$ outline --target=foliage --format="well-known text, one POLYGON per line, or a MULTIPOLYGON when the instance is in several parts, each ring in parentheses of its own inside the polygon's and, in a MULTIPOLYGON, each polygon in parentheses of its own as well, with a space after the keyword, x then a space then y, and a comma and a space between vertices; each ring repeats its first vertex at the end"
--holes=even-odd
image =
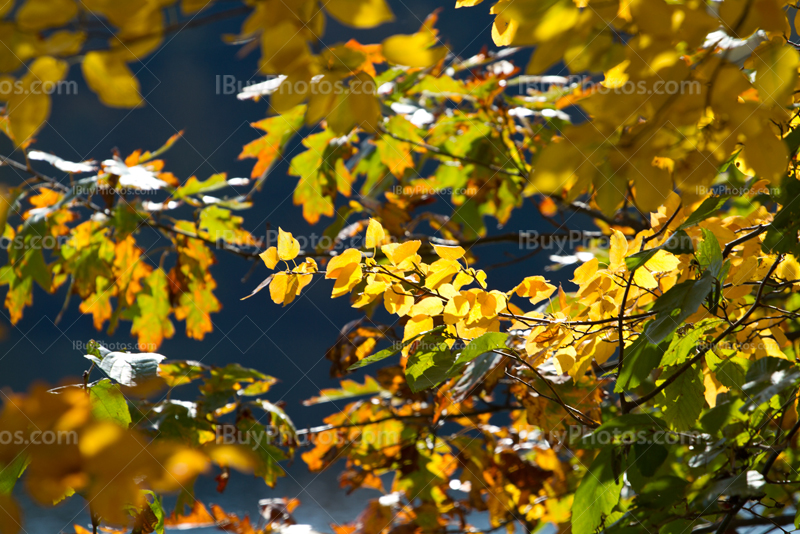
MULTIPOLYGON (((284 474, 281 463, 298 453, 313 472, 343 461, 340 486, 380 491, 351 524, 334 526, 336 533, 475 532, 474 519, 485 512, 490 530, 555 526, 562 532, 727 532, 741 525, 793 525, 798 492, 799 297, 797 152, 800 142, 797 45, 788 38, 797 7, 778 0, 624 0, 502 0, 492 7, 494 45, 509 48, 464 59, 454 56, 438 38, 435 13, 414 34, 389 36, 380 44, 343 43, 317 47, 328 17, 355 28, 371 28, 394 18, 385 0, 274 1, 206 2, 177 0, 26 0, 2 5, 1 87, 22 88, 4 95, 3 129, 26 159, 2 158, 25 182, 3 190, 2 234, 12 245, 0 274, 12 323, 33 303, 34 286, 76 297, 97 328, 114 332, 124 320, 147 352, 129 355, 91 345, 84 382, 51 389, 39 385, 7 399, 0 420, 3 432, 64 432, 64 443, 0 443, 0 533, 15 533, 22 524, 12 488, 21 476, 26 491, 42 505, 83 496, 91 507, 92 523, 139 533, 210 525, 242 534, 285 529, 296 501, 266 502, 259 525, 193 498, 195 478, 213 472, 223 492, 233 469, 258 475, 271 487, 284 474), (244 16, 240 34, 227 40, 261 49, 260 73, 280 76, 243 92, 240 98, 269 98, 270 116, 253 124, 266 134, 243 147, 240 158, 255 159, 250 179, 175 177, 161 157, 180 137, 174 136, 160 149, 73 163, 31 147, 49 115, 50 96, 30 89, 67 78, 69 61, 80 62, 84 79, 105 106, 136 107, 144 102, 129 64, 156 50, 168 32, 230 16, 244 16), (249 295, 290 306, 316 276, 332 280, 332 298, 346 296, 364 316, 346 325, 326 355, 342 388, 324 390, 305 404, 344 400, 347 406, 310 430, 297 430, 282 407, 265 399, 274 378, 233 363, 219 369, 154 353, 183 320, 187 336, 199 340, 212 330, 210 315, 221 309, 212 272, 219 248, 274 271, 249 295), (289 174, 297 178, 294 200, 310 224, 326 220, 328 243, 304 251, 293 234, 281 228, 274 248, 250 233, 241 211, 251 207, 287 144, 300 130, 303 150, 290 161, 289 174), (518 263, 574 234, 582 239, 574 257, 551 257, 574 268, 571 286, 564 288, 533 272, 510 288, 478 264, 477 248, 511 241, 529 247, 518 263), (557 229, 550 234, 488 234, 488 219, 504 226, 524 204, 557 229), (155 230, 169 240, 158 256, 141 245, 141 234, 155 230), (556 65, 583 79, 559 85, 543 75, 556 65), (524 74, 508 60, 518 48, 534 47, 524 74), (197 401, 175 399, 172 389, 197 387, 197 401), (167 514, 161 496, 178 491, 178 506, 167 514), (90 37, 96 22, 109 32, 102 46, 90 37), (590 217, 594 226, 575 229, 574 213, 590 217), (368 366, 363 382, 344 376, 368 366), (160 191, 158 203, 138 193, 160 191), (95 366, 107 377, 89 382, 95 366), (361 236, 364 247, 344 244, 361 236)), ((458 0, 457 7, 474 7, 480 0, 458 0)))

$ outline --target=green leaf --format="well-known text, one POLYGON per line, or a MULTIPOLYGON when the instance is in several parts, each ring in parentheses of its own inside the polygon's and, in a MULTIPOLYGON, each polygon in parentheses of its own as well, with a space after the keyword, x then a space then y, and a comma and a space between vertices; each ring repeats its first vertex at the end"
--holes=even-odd
POLYGON ((706 271, 699 280, 689 280, 676 285, 656 300, 652 308, 657 314, 656 319, 650 323, 647 332, 649 341, 654 344, 658 344, 668 336, 690 316, 696 313, 714 286, 714 277, 710 271, 706 271))
POLYGON ((725 386, 736 391, 740 390, 746 382, 746 373, 751 361, 739 356, 734 356, 724 360, 719 358, 712 352, 706 353, 706 361, 716 378, 725 386))
POLYGON ((786 145, 791 156, 800 148, 800 128, 796 127, 790 131, 790 133, 783 138, 784 142, 786 145))
POLYGON ((429 331, 423 332, 399 344, 395 343, 390 347, 357 362, 349 367, 347 371, 352 371, 376 362, 380 361, 400 352, 404 348, 423 336, 435 333, 444 330, 445 326, 442 325, 434 328, 429 331))
POLYGON ((168 439, 179 440, 194 446, 199 446, 207 439, 209 435, 214 433, 215 428, 209 421, 197 416, 197 404, 189 402, 170 399, 165 400, 153 406, 151 413, 147 417, 159 429, 159 436, 168 439))
POLYGON ((174 191, 173 198, 180 199, 192 195, 206 193, 221 189, 227 186, 227 177, 226 173, 218 173, 211 176, 206 181, 200 181, 194 176, 190 177, 185 184, 174 191))
POLYGON ((15 456, 13 460, 6 465, 0 468, 0 495, 10 495, 17 481, 27 467, 30 462, 30 457, 22 452, 15 456))
POLYGON ((148 495, 152 498, 152 501, 148 501, 149 507, 158 521, 154 527, 154 531, 159 534, 164 534, 164 525, 165 513, 162 500, 157 494, 149 490, 144 490, 144 493, 148 495))
POLYGON ((89 391, 90 400, 94 417, 101 420, 110 420, 126 428, 131 424, 131 417, 128 404, 118 385, 107 379, 103 379, 92 386, 89 391))
POLYGON ((646 381, 652 371, 658 366, 670 344, 670 339, 669 335, 659 343, 650 342, 651 338, 650 331, 653 323, 649 323, 645 330, 626 350, 622 368, 619 374, 614 391, 618 393, 634 389, 646 381))
POLYGON ((673 233, 661 247, 668 252, 676 255, 685 254, 690 254, 694 252, 694 247, 692 238, 683 230, 678 230, 674 233, 673 233))
POLYGON ((455 356, 444 339, 438 336, 425 336, 420 341, 418 348, 409 356, 406 366, 405 374, 409 387, 414 393, 437 385, 448 378, 448 372, 454 364, 455 356))
POLYGON ((657 443, 641 442, 636 441, 633 446, 635 461, 635 465, 643 476, 647 478, 653 477, 658 469, 664 462, 667 458, 669 454, 666 448, 662 445, 657 443))
POLYGON ((209 377, 200 388, 201 392, 205 395, 211 395, 218 392, 231 393, 235 392, 239 395, 258 395, 266 392, 278 380, 254 369, 244 367, 237 363, 232 363, 222 367, 212 367, 209 377))
POLYGON ((320 395, 303 401, 303 405, 307 406, 324 403, 366 395, 373 395, 384 391, 374 378, 367 376, 363 385, 353 380, 342 380, 340 384, 342 388, 336 389, 324 389, 320 391, 320 395))
POLYGON ((593 534, 604 525, 606 516, 610 514, 618 503, 623 483, 621 476, 614 472, 614 451, 610 449, 603 449, 597 455, 588 471, 584 476, 575 494, 572 510, 572 534, 593 534))
POLYGON ((688 483, 685 479, 669 475, 655 478, 644 486, 637 497, 637 501, 649 507, 659 508, 663 508, 676 501, 681 497, 688 483))
POLYGON ((686 361, 697 345, 698 341, 702 338, 706 331, 721 321, 714 319, 709 320, 704 320, 691 327, 687 326, 689 331, 682 335, 680 330, 674 335, 670 344, 663 356, 660 363, 662 367, 677 365, 681 364, 686 361))
POLYGON ((616 417, 604 423, 590 433, 583 436, 579 441, 580 447, 591 448, 626 442, 630 443, 631 439, 660 430, 666 429, 666 423, 655 413, 642 413, 638 414, 624 414, 616 417))
MULTIPOLYGON (((664 418, 674 430, 683 431, 688 430, 696 425, 705 402, 702 371, 697 365, 693 365, 677 377, 662 393, 664 400, 661 405, 664 418)), ((673 373, 665 373, 664 379, 668 378, 673 373)))
POLYGON ((290 163, 289 175, 301 177, 293 194, 294 205, 302 206, 304 219, 314 225, 322 215, 330 217, 334 215, 334 202, 339 191, 348 196, 351 178, 343 160, 348 144, 333 141, 338 139, 332 131, 325 130, 305 137, 302 144, 309 149, 295 156, 290 163))
POLYGON ((780 189, 780 194, 774 199, 783 206, 775 215, 762 243, 762 251, 772 254, 781 253, 791 253, 797 256, 800 255, 800 243, 798 243, 798 231, 800 231, 800 203, 795 201, 800 195, 800 181, 785 179, 780 189))
POLYGON ((455 363, 457 365, 467 363, 473 360, 482 354, 505 347, 508 334, 497 332, 488 332, 472 340, 461 352, 455 363))
POLYGON ((645 250, 626 257, 624 260, 627 268, 631 273, 642 266, 654 256, 660 249, 660 247, 645 250))
POLYGON ((712 196, 704 200, 696 210, 692 212, 688 218, 678 227, 678 230, 684 230, 695 225, 712 216, 717 212, 728 199, 726 196, 712 196))
POLYGON ((250 446, 255 454, 258 461, 254 469, 254 475, 262 478, 269 487, 274 487, 279 477, 285 476, 285 472, 278 463, 281 461, 286 460, 286 456, 281 449, 268 442, 274 438, 264 426, 254 422, 252 419, 244 419, 237 425, 240 432, 250 440, 250 446))
POLYGON ((242 228, 243 217, 233 215, 229 209, 223 208, 218 205, 212 205, 205 208, 200 212, 199 221, 199 229, 207 233, 207 238, 215 242, 220 240, 238 245, 245 245, 253 243, 253 239, 250 233, 242 228))
POLYGON ((148 347, 158 347, 165 338, 170 338, 174 333, 174 326, 169 318, 172 311, 167 275, 162 269, 156 269, 146 278, 148 291, 141 291, 136 298, 136 305, 129 312, 133 319, 131 334, 137 334, 140 345, 148 347))
POLYGON ((703 239, 698 245, 696 253, 696 257, 701 267, 711 270, 715 278, 718 277, 722 268, 723 259, 721 246, 715 236, 710 230, 703 228, 702 231, 703 235, 703 239))

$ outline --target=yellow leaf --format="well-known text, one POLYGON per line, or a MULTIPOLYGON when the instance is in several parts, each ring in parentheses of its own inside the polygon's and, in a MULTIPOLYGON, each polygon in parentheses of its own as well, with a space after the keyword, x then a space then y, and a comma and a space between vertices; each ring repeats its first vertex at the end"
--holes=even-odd
POLYGON ((611 269, 615 270, 622 266, 628 250, 628 244, 624 234, 618 230, 615 230, 610 239, 609 260, 611 269))
POLYGON ((800 34, 800 15, 799 17, 797 11, 795 11, 794 24, 795 31, 799 34, 800 34))
POLYGON ((285 305, 291 303, 299 292, 298 279, 298 275, 280 272, 273 275, 270 285, 270 294, 274 303, 285 305))
POLYGON ((486 281, 487 276, 485 272, 482 270, 476 270, 478 271, 474 271, 474 280, 485 290, 487 286, 486 281))
POLYGON ((374 219, 370 218, 366 234, 366 248, 374 248, 381 245, 385 239, 385 232, 381 224, 374 219))
POLYGON ((753 66, 756 71, 754 85, 758 91, 762 102, 770 106, 785 106, 797 82, 797 68, 800 61, 800 56, 793 46, 782 43, 783 39, 776 39, 753 51, 753 66))
POLYGON ((421 241, 416 240, 400 243, 393 243, 381 246, 381 250, 394 265, 399 265, 406 259, 414 257, 421 245, 421 241))
POLYGON ((349 84, 348 89, 338 96, 336 100, 331 102, 332 108, 326 117, 330 129, 340 135, 347 135, 355 126, 369 133, 376 133, 378 123, 381 117, 380 104, 376 94, 377 86, 373 78, 365 72, 361 72, 354 75, 349 84))
POLYGON ((777 183, 787 171, 789 156, 785 142, 768 131, 763 130, 752 135, 748 134, 744 149, 744 156, 748 165, 752 167, 758 177, 766 179, 777 183))
POLYGON ((358 28, 371 28, 394 20, 394 15, 385 0, 327 0, 323 5, 328 13, 334 18, 340 22, 347 25, 358 28))
POLYGON ((276 273, 272 278, 269 287, 271 297, 274 303, 278 304, 282 304, 285 296, 288 279, 288 275, 285 273, 276 273))
POLYGON ((343 269, 355 264, 359 264, 361 260, 361 252, 356 249, 351 248, 346 250, 341 254, 331 259, 327 266, 325 278, 337 278, 343 269))
POLYGON ((338 270, 338 274, 332 293, 332 298, 336 298, 350 292, 361 280, 363 274, 360 263, 351 263, 338 270))
POLYGON ((533 36, 539 41, 543 42, 553 40, 561 34, 570 31, 578 20, 580 15, 580 12, 574 2, 570 0, 569 1, 556 3, 548 9, 537 25, 533 36))
POLYGON ((604 80, 600 82, 602 86, 611 89, 623 87, 629 79, 629 75, 625 71, 630 63, 630 60, 625 60, 604 73, 604 80))
MULTIPOLYGON (((433 319, 429 317, 417 317, 409 320, 405 325, 403 341, 410 339, 419 334, 431 330, 433 327, 433 319)), ((403 353, 406 354, 410 347, 410 345, 404 349, 403 353)))
POLYGON ((64 56, 68 56, 77 55, 80 51, 87 34, 83 32, 74 32, 63 30, 56 31, 49 35, 44 41, 41 48, 42 52, 49 55, 64 56))
POLYGON ((462 287, 469 284, 473 282, 474 279, 471 275, 464 271, 459 271, 452 283, 453 289, 458 292, 462 287))
POLYGON ((439 315, 442 311, 444 307, 443 301, 441 299, 434 297, 430 297, 422 300, 412 306, 409 315, 415 317, 419 315, 432 316, 439 315))
POLYGON ((279 259, 276 247, 270 247, 259 255, 269 269, 274 269, 278 263, 279 259))
POLYGON ((758 266, 758 258, 754 256, 747 256, 744 260, 731 274, 727 280, 734 285, 740 285, 753 279, 757 272, 758 266))
POLYGON ((170 450, 158 460, 164 470, 159 473, 160 476, 148 481, 155 491, 174 491, 182 488, 189 484, 201 473, 207 470, 209 462, 207 457, 199 451, 185 447, 170 450))
POLYGON ((598 336, 597 340, 593 347, 593 357, 598 364, 601 365, 607 361, 617 350, 617 343, 605 340, 600 336, 598 336))
POLYGON ((645 213, 654 212, 664 203, 667 197, 672 190, 672 181, 669 171, 651 164, 644 163, 632 165, 635 169, 633 178, 635 189, 635 199, 640 210, 645 213))
POLYGON ((572 280, 576 285, 583 286, 592 280, 597 272, 599 262, 597 258, 595 257, 584 263, 575 269, 574 273, 574 277, 572 280))
POLYGON ((446 259, 453 260, 457 260, 464 256, 465 250, 460 246, 453 246, 435 245, 434 243, 433 247, 436 252, 441 258, 446 259))
POLYGON ((414 303, 414 299, 412 295, 407 294, 399 284, 394 284, 386 289, 384 296, 384 306, 389 313, 396 314, 401 317, 406 315, 410 310, 414 303))
POLYGON ((279 228, 278 244, 277 249, 278 258, 284 261, 289 261, 294 259, 299 254, 300 248, 299 242, 293 237, 291 233, 286 232, 279 228))
POLYGON ((447 259, 439 259, 430 265, 425 280, 425 287, 432 289, 437 289, 439 285, 449 282, 452 278, 459 270, 460 266, 456 261, 447 259))
POLYGON ((8 112, 11 132, 17 145, 20 146, 28 141, 39 129, 49 116, 51 104, 51 99, 47 92, 48 88, 62 80, 66 74, 68 67, 66 62, 47 56, 42 56, 32 63, 27 74, 21 80, 22 90, 13 92, 8 98, 8 112))
POLYGON ((365 306, 373 302, 386 291, 388 284, 383 281, 373 281, 368 283, 364 290, 353 303, 353 307, 358 308, 365 306))
POLYGON ((645 263, 645 267, 652 272, 670 272, 676 269, 680 263, 680 261, 675 255, 663 249, 656 252, 654 256, 645 263))
POLYGON ((572 345, 559 349, 554 356, 553 362, 558 374, 565 374, 570 370, 575 363, 577 356, 576 350, 572 345))
POLYGON ((634 283, 638 286, 645 289, 653 289, 659 286, 653 275, 646 269, 642 269, 640 268, 634 271, 634 283))
POLYGON ((240 446, 221 444, 208 447, 204 449, 211 461, 216 464, 222 467, 232 467, 238 471, 247 473, 252 472, 257 464, 257 460, 247 448, 240 446))
POLYGON ((47 94, 14 94, 9 97, 7 106, 11 133, 14 141, 17 146, 23 145, 35 135, 50 115, 51 99, 47 94))
MULTIPOLYGON (((36 31, 61 26, 67 23, 77 15, 78 9, 74 0, 27 0, 19 9, 16 14, 17 21, 22 28, 36 31)), ((6 2, 10 4, 13 2, 6 2)))
POLYGON ((538 159, 531 172, 530 180, 537 193, 546 194, 560 193, 561 189, 576 176, 575 169, 580 165, 584 163, 586 159, 579 149, 568 140, 562 138, 561 142, 554 142, 546 146, 538 159))
POLYGON ((776 275, 781 279, 787 281, 796 281, 800 280, 800 265, 797 260, 793 255, 787 255, 781 264, 776 268, 776 275))
POLYGON ((89 86, 98 96, 103 103, 111 107, 129 108, 141 106, 143 101, 139 91, 139 83, 133 73, 120 56, 109 52, 98 52, 94 51, 86 54, 82 66, 84 77, 89 86))
POLYGON ((521 297, 525 297, 529 298, 531 303, 535 304, 551 296, 556 289, 554 285, 550 284, 541 276, 532 276, 524 279, 514 290, 517 295, 521 297))
POLYGON ((446 56, 447 50, 444 46, 432 47, 436 41, 435 37, 421 32, 416 34, 406 35, 394 35, 384 40, 382 44, 383 55, 389 62, 410 67, 424 68, 436 64, 446 56))
POLYGON ((484 0, 456 0, 456 9, 464 7, 472 7, 480 4, 484 0))
POLYGON ((443 317, 446 324, 454 324, 461 320, 469 313, 470 307, 469 299, 463 295, 459 294, 454 296, 448 301, 443 310, 444 315, 443 317))

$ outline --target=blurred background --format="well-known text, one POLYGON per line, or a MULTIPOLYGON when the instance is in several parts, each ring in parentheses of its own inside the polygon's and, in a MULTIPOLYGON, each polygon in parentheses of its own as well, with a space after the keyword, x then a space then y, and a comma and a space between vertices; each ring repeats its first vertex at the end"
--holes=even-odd
MULTIPOLYGON (((244 144, 264 134, 248 125, 267 115, 267 102, 239 101, 234 94, 218 94, 218 80, 229 75, 244 83, 265 80, 256 74, 259 51, 240 57, 240 47, 223 44, 220 34, 238 34, 243 16, 169 35, 160 49, 132 67, 140 81, 146 106, 129 111, 104 107, 83 81, 79 66, 73 65, 69 78, 78 81, 77 95, 54 95, 52 115, 33 148, 52 153, 68 160, 107 159, 116 147, 123 157, 137 149, 154 150, 181 129, 186 135, 164 156, 166 168, 183 181, 194 174, 202 180, 217 172, 227 172, 229 177, 248 177, 255 160, 236 160, 244 144)), ((169 359, 195 359, 214 366, 237 362, 281 379, 267 397, 273 402, 282 401, 298 428, 320 424, 323 417, 337 409, 336 403, 305 407, 300 402, 317 394, 321 388, 334 387, 324 355, 345 323, 359 316, 346 298, 330 300, 331 284, 317 277, 295 302, 283 308, 272 303, 267 291, 241 302, 270 272, 261 263, 246 282, 242 281, 252 263, 218 250, 218 264, 211 270, 219 285, 216 293, 224 309, 212 316, 214 331, 201 342, 186 338, 183 323, 176 323, 176 334, 157 350, 169 359)), ((55 384, 72 376, 74 382, 88 367, 82 346, 92 338, 107 344, 136 344, 125 322, 112 337, 93 329, 91 316, 80 314, 76 298, 58 325, 53 323, 64 302, 66 287, 50 296, 37 287, 34 291, 34 304, 15 327, 10 325, 5 308, 0 311, 3 337, 0 343, 0 386, 20 392, 37 380, 55 384)), ((311 475, 299 456, 273 491, 259 479, 234 473, 224 494, 217 494, 211 478, 198 483, 197 494, 204 500, 220 504, 229 512, 257 514, 257 499, 268 497, 297 497, 303 503, 295 513, 297 520, 329 533, 331 523, 351 522, 377 492, 362 491, 348 497, 338 486, 335 471, 311 475)), ((455 9, 452 1, 443 6, 427 0, 389 1, 397 20, 373 30, 355 30, 338 24, 328 16, 324 42, 329 45, 354 38, 363 44, 376 43, 395 33, 414 33, 428 14, 441 7, 438 24, 441 39, 462 59, 478 53, 486 46, 492 51, 490 1, 473 8, 455 9)), ((245 217, 245 227, 257 236, 263 236, 268 223, 274 231, 279 225, 297 235, 321 234, 330 218, 310 228, 291 199, 297 178, 287 174, 289 160, 303 150, 297 137, 289 144, 284 160, 273 170, 261 192, 256 195, 254 208, 238 214, 245 217)), ((89 523, 83 499, 74 498, 53 509, 38 509, 26 502, 26 532, 35 533, 72 532, 72 523, 89 523)), ((569 253, 552 250, 519 263, 487 272, 494 288, 510 290, 523 276, 542 273, 550 254, 569 253)), ((534 205, 527 199, 524 208, 516 211, 504 229, 493 220, 486 220, 489 234, 529 230, 552 231, 552 227, 542 222, 534 205)), ((515 243, 475 249, 482 265, 506 261, 524 254, 515 243)), ((7 184, 18 185, 21 178, 7 168, 0 168, 0 180, 7 184)), ((545 274, 557 284, 571 278, 572 268, 545 274)), ((22 159, 5 138, 0 143, 1 153, 22 159)), ((569 228, 585 228, 589 220, 576 216, 569 221, 569 228)), ((521 52, 510 59, 524 68, 529 54, 521 52)), ((54 169, 44 166, 42 170, 56 176, 54 169)), ((442 212, 449 211, 445 203, 439 202, 442 212)))

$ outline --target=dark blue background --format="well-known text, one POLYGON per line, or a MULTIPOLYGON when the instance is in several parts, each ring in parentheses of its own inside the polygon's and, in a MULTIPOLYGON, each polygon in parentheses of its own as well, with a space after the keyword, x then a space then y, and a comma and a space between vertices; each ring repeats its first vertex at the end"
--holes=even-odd
MULTIPOLYGON (((239 102, 234 95, 216 94, 217 77, 232 75, 238 80, 264 80, 255 74, 259 50, 243 58, 237 57, 238 47, 223 45, 219 34, 238 32, 243 18, 237 18, 167 36, 163 47, 140 63, 131 65, 141 82, 146 105, 133 111, 104 108, 83 82, 78 64, 71 67, 70 78, 79 81, 78 95, 54 95, 52 116, 33 147, 73 161, 108 158, 115 147, 125 156, 137 148, 155 149, 180 129, 186 134, 164 157, 167 169, 183 180, 194 174, 203 179, 216 172, 227 172, 229 177, 248 176, 255 160, 236 160, 243 145, 264 133, 248 125, 266 115, 267 103, 239 102)), ((219 263, 211 270, 219 285, 216 293, 224 309, 213 316, 214 330, 202 342, 186 339, 183 323, 175 323, 177 333, 157 351, 172 359, 195 359, 218 366, 234 361, 280 378, 269 399, 286 402, 286 409, 298 426, 317 424, 337 406, 302 407, 300 401, 316 394, 320 388, 333 386, 324 352, 335 340, 340 327, 357 316, 346 298, 330 300, 331 283, 317 278, 294 303, 282 309, 271 302, 266 291, 246 301, 240 301, 269 273, 262 264, 245 284, 241 280, 251 265, 242 259, 219 252, 219 263)), ((113 337, 93 330, 91 317, 80 314, 76 297, 59 325, 52 324, 64 301, 66 288, 51 296, 36 287, 33 304, 17 327, 10 327, 5 309, 1 310, 4 335, 0 348, 0 386, 23 391, 36 379, 56 383, 68 376, 77 378, 88 366, 76 344, 95 338, 106 343, 136 343, 125 322, 113 337)), ((331 45, 354 37, 362 43, 375 43, 394 33, 413 33, 432 10, 443 7, 437 26, 442 39, 459 56, 468 57, 492 46, 490 4, 456 10, 452 4, 418 1, 390 1, 397 21, 372 30, 358 31, 342 26, 329 18, 324 42, 331 45)), ((287 481, 281 483, 274 495, 299 496, 304 503, 298 513, 300 520, 324 529, 330 522, 352 520, 363 505, 364 491, 343 502, 332 472, 315 479, 298 459, 287 481), (310 482, 309 493, 300 490, 310 482)), ((286 175, 289 159, 302 150, 296 138, 290 145, 285 160, 271 174, 263 190, 255 196, 255 208, 238 214, 245 216, 245 226, 256 235, 263 235, 266 222, 301 235, 322 232, 329 219, 310 228, 290 198, 298 178, 286 175)), ((213 495, 213 483, 199 485, 198 492, 235 510, 254 512, 257 499, 271 494, 259 480, 236 476, 224 496, 213 495)), ((28 513, 28 532, 55 532, 84 505, 77 497, 54 511, 28 513)), ((489 272, 490 284, 505 291, 524 276, 543 273, 547 252, 524 262, 489 272)), ((494 220, 486 220, 490 234, 507 231, 545 229, 533 204, 527 199, 524 208, 516 211, 507 227, 500 230, 494 220)), ((514 243, 478 249, 483 262, 502 261, 522 253, 514 243)), ((4 183, 18 184, 20 179, 6 167, 0 171, 4 183)), ((564 281, 571 268, 550 275, 553 280, 564 281)), ((2 153, 12 154, 11 144, 3 140, 2 153)), ((569 224, 573 229, 586 220, 576 217, 569 224)), ((514 58, 524 67, 528 53, 514 58)), ((55 175, 54 169, 44 166, 42 170, 55 175)), ((149 229, 140 236, 147 241, 149 229)), ((77 520, 87 522, 84 513, 77 520)))

